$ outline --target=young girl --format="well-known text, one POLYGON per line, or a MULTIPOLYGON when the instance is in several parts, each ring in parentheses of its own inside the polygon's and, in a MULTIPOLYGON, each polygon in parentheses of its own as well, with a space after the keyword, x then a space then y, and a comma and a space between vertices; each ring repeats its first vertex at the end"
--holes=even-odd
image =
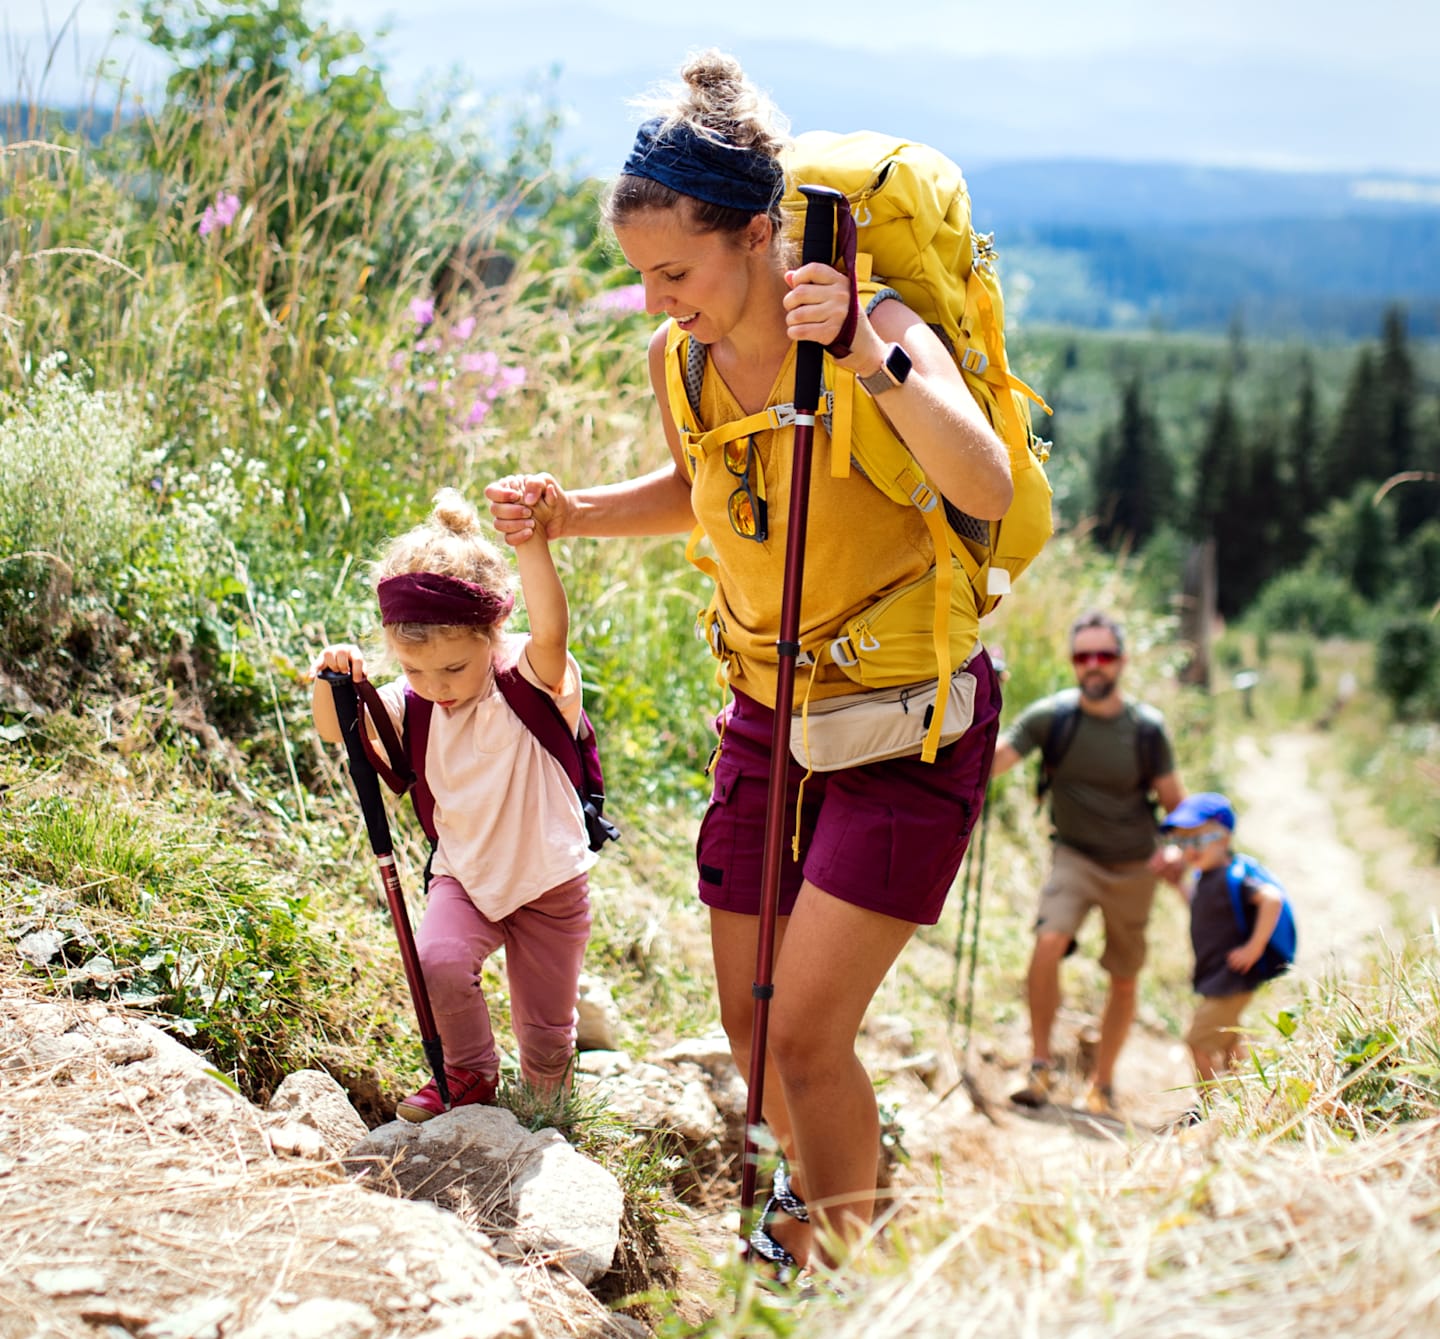
MULTIPOLYGON (((671 322, 706 352, 697 416, 704 430, 784 402, 793 387, 796 342, 834 342, 850 312, 849 281, 829 264, 792 265, 780 238, 783 140, 770 105, 730 58, 711 52, 691 59, 676 98, 643 126, 606 207, 607 221, 643 284, 650 313, 668 318, 649 343, 650 374, 672 460, 644 477, 568 493, 540 473, 486 488, 498 530, 524 545, 532 534, 614 536, 687 532, 698 518, 715 552, 733 695, 697 851, 700 898, 708 907, 722 1019, 740 1072, 749 1072, 758 921, 793 430, 783 425, 755 432, 741 457, 718 450, 697 462, 693 483, 666 394, 666 345, 671 322)), ((973 724, 931 764, 909 757, 812 775, 803 790, 800 861, 783 860, 764 1088, 764 1116, 788 1157, 751 1243, 780 1268, 843 1256, 869 1230, 880 1145, 875 1094, 854 1045, 869 1000, 917 926, 937 921, 980 809, 1001 700, 993 668, 976 645, 966 671, 974 680, 973 724)), ((901 438, 945 497, 976 518, 1002 517, 1013 495, 1007 456, 937 336, 897 298, 861 312, 842 367, 855 371, 876 406, 869 422, 901 438)), ((894 504, 857 471, 838 481, 818 467, 812 476, 802 619, 806 638, 834 637, 849 616, 893 590, 921 580, 937 559, 919 510, 894 504)), ((815 700, 858 691, 832 664, 814 674, 815 700)), ((800 771, 791 770, 788 812, 793 815, 800 771)))
MULTIPOLYGON (((429 521, 391 542, 374 568, 385 644, 404 676, 378 689, 398 732, 404 726, 405 688, 433 703, 425 755, 425 777, 434 795, 437 834, 428 901, 416 942, 446 1060, 445 1069, 452 1106, 494 1101, 500 1062, 479 975, 486 958, 503 946, 522 1077, 541 1093, 553 1093, 570 1082, 579 978, 590 923, 587 871, 596 859, 588 844, 581 803, 563 768, 513 712, 495 683, 495 672, 510 667, 552 696, 573 730, 581 717, 581 678, 568 648, 568 605, 542 529, 514 547, 531 630, 527 637, 503 632, 513 605, 512 572, 503 552, 484 538, 477 510, 451 488, 439 492, 429 521)), ((312 667, 365 677, 365 657, 355 644, 326 646, 312 667)), ((312 705, 317 732, 328 742, 341 740, 329 684, 316 677, 312 705)), ((434 1079, 397 1106, 399 1117, 425 1122, 443 1111, 434 1079)))

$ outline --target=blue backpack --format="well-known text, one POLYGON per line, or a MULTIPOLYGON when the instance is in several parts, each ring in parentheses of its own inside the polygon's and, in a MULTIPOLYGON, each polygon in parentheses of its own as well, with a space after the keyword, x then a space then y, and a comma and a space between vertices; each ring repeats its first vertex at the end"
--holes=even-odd
POLYGON ((1297 933, 1293 910, 1280 882, 1258 862, 1247 856, 1235 854, 1227 871, 1227 882, 1233 911, 1242 934, 1248 937, 1254 927, 1254 913, 1246 905, 1241 887, 1245 879, 1268 884, 1282 895, 1282 907, 1280 917, 1256 966, 1262 973, 1262 979, 1269 980, 1284 974, 1294 963, 1297 946, 1297 933))

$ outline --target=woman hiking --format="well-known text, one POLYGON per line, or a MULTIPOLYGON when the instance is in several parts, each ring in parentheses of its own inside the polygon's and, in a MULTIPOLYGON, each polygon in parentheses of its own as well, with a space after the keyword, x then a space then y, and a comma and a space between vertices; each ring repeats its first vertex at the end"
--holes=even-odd
MULTIPOLYGON (((681 332, 704 350, 698 427, 728 423, 790 398, 797 340, 834 341, 851 311, 850 280, 827 264, 796 265, 781 234, 784 135, 776 111, 731 58, 712 51, 689 60, 671 101, 645 123, 604 207, 605 220, 644 286, 647 312, 667 319, 649 343, 649 369, 672 460, 654 473, 613 484, 567 490, 543 473, 487 487, 496 528, 516 544, 542 524, 548 537, 685 533, 698 521, 713 548, 732 699, 721 716, 714 788, 696 843, 700 898, 708 908, 722 1020, 739 1070, 749 1072, 759 908, 793 431, 789 426, 765 428, 689 459, 666 393, 667 340, 681 332), (550 516, 537 518, 529 504, 544 497, 550 516)), ((790 768, 788 821, 799 807, 799 859, 783 861, 764 1087, 764 1118, 785 1154, 751 1246, 781 1271, 842 1261, 868 1232, 875 1206, 880 1133, 874 1090, 854 1048, 869 1001, 915 928, 937 921, 979 811, 997 730, 1000 694, 991 663, 972 637, 973 721, 931 764, 907 757, 809 775, 790 768)), ((1008 459, 941 342, 896 298, 861 313, 841 366, 856 371, 878 411, 869 420, 903 439, 943 495, 977 518, 1000 517, 1012 498, 1008 459)), ((842 480, 814 471, 801 620, 807 646, 880 597, 922 579, 937 560, 918 511, 890 502, 856 470, 842 480)), ((811 702, 858 692, 859 685, 829 662, 804 671, 811 702)))

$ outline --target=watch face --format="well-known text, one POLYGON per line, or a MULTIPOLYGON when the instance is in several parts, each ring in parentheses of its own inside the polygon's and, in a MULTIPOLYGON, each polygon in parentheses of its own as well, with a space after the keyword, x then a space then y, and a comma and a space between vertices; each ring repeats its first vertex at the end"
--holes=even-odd
POLYGON ((903 347, 898 344, 893 344, 889 347, 884 366, 890 379, 897 386, 902 384, 908 376, 912 367, 912 361, 903 347))

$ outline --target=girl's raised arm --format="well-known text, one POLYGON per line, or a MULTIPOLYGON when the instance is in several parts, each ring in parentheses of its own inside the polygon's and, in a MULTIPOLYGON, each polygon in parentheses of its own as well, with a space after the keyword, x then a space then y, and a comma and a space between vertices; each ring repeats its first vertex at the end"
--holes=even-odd
POLYGON ((558 486, 551 483, 543 488, 530 507, 535 523, 528 537, 515 544, 524 602, 530 625, 526 654, 537 677, 550 688, 559 688, 566 679, 569 617, 567 596, 554 564, 547 537, 546 523, 551 517, 558 486))

